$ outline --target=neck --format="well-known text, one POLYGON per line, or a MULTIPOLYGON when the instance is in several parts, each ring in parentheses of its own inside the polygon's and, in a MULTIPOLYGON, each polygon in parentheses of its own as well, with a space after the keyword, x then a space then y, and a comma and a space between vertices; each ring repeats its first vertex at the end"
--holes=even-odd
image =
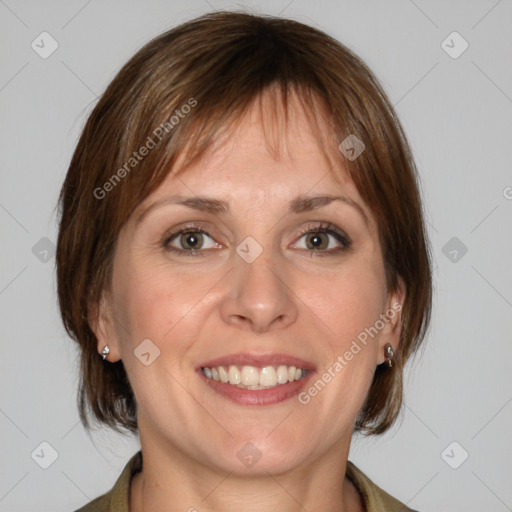
POLYGON ((141 444, 144 456, 142 471, 134 476, 130 490, 130 512, 211 512, 215 511, 232 512, 243 510, 249 512, 276 510, 283 512, 315 511, 360 512, 364 510, 359 493, 346 476, 346 465, 349 445, 346 449, 334 450, 311 463, 279 474, 273 474, 269 471, 254 472, 249 475, 242 475, 227 471, 223 472, 194 460, 178 450, 163 450, 154 445, 145 445, 141 437, 141 444))

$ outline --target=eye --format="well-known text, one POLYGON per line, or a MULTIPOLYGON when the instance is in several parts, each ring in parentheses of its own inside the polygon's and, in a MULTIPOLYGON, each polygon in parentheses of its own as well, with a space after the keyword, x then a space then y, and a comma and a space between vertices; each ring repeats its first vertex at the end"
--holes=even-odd
MULTIPOLYGON (((350 248, 351 242, 347 235, 338 228, 330 223, 321 223, 308 226, 300 231, 301 235, 298 242, 294 243, 293 247, 307 252, 312 255, 319 256, 324 256, 333 255, 346 250, 350 248)), ((166 234, 162 242, 162 246, 167 250, 175 253, 180 256, 203 256, 208 249, 218 249, 224 247, 213 240, 213 239, 205 230, 198 226, 190 226, 166 234)))
POLYGON ((206 231, 199 227, 189 227, 166 235, 163 244, 166 249, 177 253, 181 255, 189 255, 202 254, 203 250, 222 247, 216 243, 206 231))
POLYGON ((321 223, 317 225, 310 226, 300 231, 302 235, 299 240, 303 240, 303 244, 295 243, 294 247, 308 251, 312 253, 318 252, 322 256, 336 253, 347 250, 351 246, 351 242, 347 235, 335 226, 329 223, 325 224, 321 223))

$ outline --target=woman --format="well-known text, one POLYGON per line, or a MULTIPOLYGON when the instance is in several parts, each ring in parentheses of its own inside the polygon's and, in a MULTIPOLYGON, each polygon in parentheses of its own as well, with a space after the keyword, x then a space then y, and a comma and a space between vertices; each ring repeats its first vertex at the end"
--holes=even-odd
POLYGON ((86 427, 92 418, 117 429, 138 432, 141 445, 110 492, 85 506, 81 511, 270 510, 404 511, 409 509, 376 486, 348 458, 353 431, 378 436, 393 424, 401 407, 403 366, 421 344, 429 322, 431 302, 430 258, 413 160, 395 113, 375 77, 355 55, 324 33, 295 21, 222 11, 192 20, 151 41, 120 70, 89 117, 75 152, 61 192, 57 265, 60 308, 66 329, 81 347, 80 414, 86 427))

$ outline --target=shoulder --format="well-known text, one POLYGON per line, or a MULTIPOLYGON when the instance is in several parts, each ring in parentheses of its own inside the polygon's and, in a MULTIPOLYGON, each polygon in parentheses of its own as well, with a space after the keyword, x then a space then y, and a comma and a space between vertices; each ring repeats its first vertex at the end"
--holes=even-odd
POLYGON ((89 503, 74 512, 110 512, 111 491, 95 499, 89 503))
POLYGON ((362 496, 366 508, 366 512, 415 512, 392 496, 387 493, 379 487, 351 462, 347 462, 347 476, 354 484, 362 496))
POLYGON ((139 451, 131 458, 125 466, 121 474, 110 491, 92 501, 74 512, 129 512, 129 496, 131 480, 134 474, 140 471, 142 467, 142 453, 139 451))

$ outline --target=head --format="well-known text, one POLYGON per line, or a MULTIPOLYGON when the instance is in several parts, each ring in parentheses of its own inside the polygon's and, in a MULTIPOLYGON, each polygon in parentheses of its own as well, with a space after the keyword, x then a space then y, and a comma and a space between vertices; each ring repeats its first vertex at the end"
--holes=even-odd
POLYGON ((395 422, 401 406, 403 367, 424 340, 431 309, 431 269, 417 176, 410 149, 391 104, 372 73, 351 51, 319 30, 290 20, 226 12, 206 15, 167 32, 147 44, 120 70, 89 116, 70 165, 60 196, 60 225, 57 253, 58 296, 64 325, 81 350, 80 414, 87 426, 91 417, 115 428, 137 431, 139 427, 197 458, 219 461, 218 447, 230 454, 218 463, 227 467, 239 447, 250 441, 269 454, 269 469, 285 451, 293 451, 293 437, 309 438, 304 449, 286 464, 299 464, 325 451, 356 430, 366 434, 382 434, 395 422), (215 392, 200 368, 230 355, 245 353, 294 355, 310 370, 301 397, 262 407, 236 404, 215 392), (391 369, 385 362, 384 347, 390 344, 396 353, 391 369), (111 350, 106 362, 98 354, 107 343, 111 350), (141 363, 141 350, 149 354, 150 365, 141 363), (168 200, 177 196, 189 199, 185 205, 168 200), (292 419, 275 429, 287 411, 292 419), (216 431, 205 441, 204 426, 216 431))

